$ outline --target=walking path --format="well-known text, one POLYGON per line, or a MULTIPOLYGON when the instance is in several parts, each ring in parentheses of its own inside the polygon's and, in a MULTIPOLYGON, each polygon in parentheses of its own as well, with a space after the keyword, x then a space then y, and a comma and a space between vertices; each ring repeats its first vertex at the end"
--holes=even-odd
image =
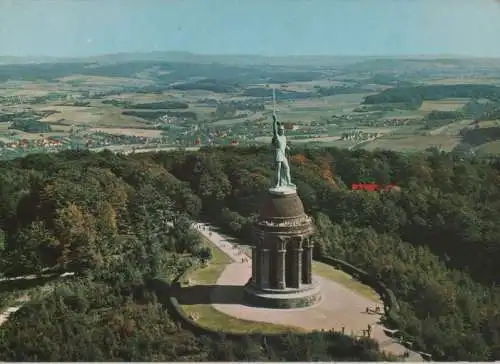
MULTIPOLYGON (((15 300, 12 304, 0 313, 0 327, 7 321, 9 317, 21 308, 31 300, 31 297, 28 295, 23 295, 15 300)), ((22 276, 6 278, 0 278, 0 282, 6 281, 25 280, 33 280, 39 278, 48 277, 51 275, 44 275, 40 276, 34 275, 25 275, 27 276, 22 276)), ((42 291, 47 292, 51 290, 54 287, 50 284, 42 287, 42 291)), ((74 272, 67 272, 59 275, 60 279, 61 278, 74 275, 74 272)))
MULTIPOLYGON (((247 306, 241 301, 237 303, 214 303, 213 307, 219 311, 231 316, 246 320, 272 323, 299 327, 309 330, 329 330, 333 329, 358 336, 371 325, 371 337, 379 343, 381 349, 396 355, 402 355, 409 350, 387 335, 379 323, 380 315, 366 313, 366 308, 384 304, 380 301, 375 302, 333 281, 317 277, 320 281, 323 297, 320 303, 312 307, 293 309, 270 309, 247 306)), ((229 264, 217 280, 217 287, 212 291, 212 302, 226 302, 231 301, 224 297, 231 291, 233 295, 235 290, 227 290, 224 286, 244 286, 251 276, 251 258, 247 257, 237 246, 228 242, 228 238, 212 229, 209 225, 198 223, 193 226, 234 261, 229 264)), ((408 361, 422 361, 421 355, 414 352, 409 352, 408 361)), ((234 301, 235 297, 231 297, 234 301)))

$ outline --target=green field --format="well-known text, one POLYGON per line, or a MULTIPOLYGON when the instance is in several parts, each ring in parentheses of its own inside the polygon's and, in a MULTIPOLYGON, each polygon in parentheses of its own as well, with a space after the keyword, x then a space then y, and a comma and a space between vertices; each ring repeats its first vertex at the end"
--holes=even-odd
POLYGON ((434 110, 439 111, 454 111, 458 110, 464 106, 469 100, 465 98, 458 98, 454 99, 450 98, 451 99, 446 99, 434 101, 424 101, 421 107, 420 106, 420 111, 429 112, 434 110))
POLYGON ((459 143, 460 139, 456 136, 440 135, 435 136, 427 135, 388 135, 367 143, 362 148, 367 150, 384 149, 388 149, 401 152, 410 152, 423 151, 431 147, 437 147, 445 151, 450 151, 459 143))
POLYGON ((496 154, 494 155, 500 154, 500 140, 496 140, 491 142, 485 143, 480 146, 476 149, 476 153, 481 156, 482 155, 487 155, 496 154))

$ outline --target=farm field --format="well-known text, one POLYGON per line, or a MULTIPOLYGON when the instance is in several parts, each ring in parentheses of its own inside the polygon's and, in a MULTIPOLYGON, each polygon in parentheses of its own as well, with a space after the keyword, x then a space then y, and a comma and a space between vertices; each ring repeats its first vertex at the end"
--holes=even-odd
POLYGON ((361 94, 356 93, 354 94, 346 94, 310 99, 304 99, 282 102, 278 102, 277 107, 281 119, 291 122, 319 120, 322 117, 330 117, 334 114, 350 113, 354 109, 360 105, 364 97, 368 95, 363 93, 361 94))
POLYGON ((402 152, 408 152, 423 151, 431 147, 437 147, 446 151, 450 151, 459 143, 460 139, 456 136, 440 135, 433 136, 423 135, 388 135, 369 142, 363 146, 363 149, 369 150, 382 149, 387 149, 402 152))
POLYGON ((91 128, 87 131, 98 133, 104 133, 116 135, 123 135, 143 137, 147 137, 151 138, 156 137, 162 137, 162 131, 160 130, 149 129, 127 128, 91 128))
POLYGON ((435 101, 424 101, 421 107, 420 106, 420 111, 429 112, 434 110, 439 111, 457 111, 467 103, 470 99, 462 99, 459 98, 455 99, 446 99, 435 101))
POLYGON ((40 108, 39 110, 54 110, 58 112, 41 119, 40 121, 45 123, 58 125, 61 124, 65 125, 84 124, 89 126, 112 127, 136 127, 140 128, 145 126, 141 119, 127 115, 123 115, 121 109, 111 107, 108 105, 102 105, 99 107, 86 107, 64 106, 52 106, 40 108))
POLYGON ((103 110, 99 110, 95 108, 89 107, 61 106, 52 106, 48 107, 39 108, 40 111, 49 110, 53 110, 58 112, 48 116, 39 120, 42 122, 52 123, 62 119, 70 123, 88 123, 97 122, 103 114, 105 112, 103 110))
POLYGON ((477 78, 441 78, 429 80, 425 81, 426 84, 433 85, 447 85, 468 84, 500 84, 500 78, 494 78, 492 77, 488 78, 484 78, 481 77, 477 78))
POLYGON ((65 83, 73 83, 77 82, 78 85, 92 85, 103 86, 110 85, 108 86, 119 85, 150 85, 155 83, 151 80, 140 78, 130 78, 120 77, 100 76, 76 75, 72 75, 59 78, 58 81, 65 83))
POLYGON ((489 120, 487 121, 482 121, 478 123, 479 127, 480 128, 484 128, 499 127, 500 125, 500 120, 489 120))
POLYGON ((384 116, 381 118, 386 119, 420 119, 425 116, 428 112, 420 110, 402 110, 396 109, 396 110, 384 112, 384 116))
POLYGON ((294 139, 293 142, 298 144, 309 143, 329 143, 338 141, 341 138, 338 136, 325 136, 327 137, 310 138, 298 139, 294 139))
POLYGON ((489 155, 493 154, 496 155, 500 154, 500 140, 495 140, 497 141, 488 142, 483 144, 477 148, 476 149, 476 154, 480 156, 489 155))
POLYGON ((458 135, 460 131, 470 125, 473 120, 467 119, 465 119, 454 123, 448 124, 430 131, 430 135, 458 135))

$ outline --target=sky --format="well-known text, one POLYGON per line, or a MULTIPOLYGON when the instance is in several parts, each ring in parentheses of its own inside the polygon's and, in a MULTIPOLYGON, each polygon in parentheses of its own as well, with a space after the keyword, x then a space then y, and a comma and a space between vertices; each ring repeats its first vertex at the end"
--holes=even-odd
POLYGON ((125 52, 182 51, 203 54, 319 55, 381 56, 392 55, 456 55, 486 57, 500 57, 500 1, 490 0, 0 0, 0 55, 74 57, 125 52))

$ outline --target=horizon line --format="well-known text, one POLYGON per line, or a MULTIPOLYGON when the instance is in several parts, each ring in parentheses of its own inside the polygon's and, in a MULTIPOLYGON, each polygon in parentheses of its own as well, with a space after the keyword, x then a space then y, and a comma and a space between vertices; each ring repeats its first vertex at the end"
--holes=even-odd
POLYGON ((285 54, 281 55, 273 54, 245 53, 198 53, 189 51, 173 50, 153 50, 151 51, 127 51, 111 53, 97 53, 89 55, 66 56, 50 55, 22 55, 0 54, 0 58, 43 58, 66 59, 79 59, 99 57, 105 57, 125 55, 141 55, 169 53, 176 54, 183 54, 193 56, 218 57, 249 57, 272 58, 434 58, 465 58, 488 59, 499 59, 500 56, 489 56, 462 54, 440 54, 436 53, 420 54, 414 54, 410 53, 404 54, 367 54, 363 55, 349 54, 285 54))

